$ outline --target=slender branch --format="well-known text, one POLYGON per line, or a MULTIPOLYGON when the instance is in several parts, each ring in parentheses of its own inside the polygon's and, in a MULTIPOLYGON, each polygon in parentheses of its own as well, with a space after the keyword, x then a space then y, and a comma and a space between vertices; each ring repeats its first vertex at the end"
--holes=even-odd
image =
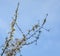
POLYGON ((8 47, 9 43, 10 42, 13 35, 14 29, 13 29, 17 19, 17 15, 19 6, 19 4, 18 2, 17 8, 15 12, 15 17, 12 22, 11 27, 12 28, 10 34, 8 41, 7 39, 5 45, 6 43, 6 45, 1 54, 1 56, 3 56, 3 55, 5 51, 8 47))
POLYGON ((17 23, 16 24, 16 25, 19 30, 22 34, 24 34, 20 27, 19 27, 17 23))

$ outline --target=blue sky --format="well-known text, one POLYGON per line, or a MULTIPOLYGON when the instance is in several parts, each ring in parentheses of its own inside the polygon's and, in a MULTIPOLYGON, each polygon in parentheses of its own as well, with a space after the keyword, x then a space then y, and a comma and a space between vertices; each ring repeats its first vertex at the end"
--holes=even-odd
MULTIPOLYGON (((37 23, 38 21, 39 19, 40 21, 40 23, 42 23, 44 18, 45 18, 47 12, 48 14, 47 21, 44 27, 51 30, 49 31, 51 32, 46 32, 44 29, 43 31, 38 42, 38 45, 37 46, 33 44, 32 45, 23 47, 22 51, 22 55, 25 56, 60 56, 60 0, 22 0, 20 1, 20 0, 0 0, 0 46, 4 41, 5 36, 6 38, 8 31, 9 33, 10 27, 11 26, 9 26, 11 22, 12 19, 11 18, 13 17, 16 7, 16 6, 18 2, 19 1, 20 2, 20 6, 19 11, 18 18, 17 22, 18 22, 20 27, 21 27, 24 32, 31 28, 33 24, 37 23)), ((16 37, 20 37, 19 32, 16 37)), ((18 30, 17 31, 18 33, 18 30)))

